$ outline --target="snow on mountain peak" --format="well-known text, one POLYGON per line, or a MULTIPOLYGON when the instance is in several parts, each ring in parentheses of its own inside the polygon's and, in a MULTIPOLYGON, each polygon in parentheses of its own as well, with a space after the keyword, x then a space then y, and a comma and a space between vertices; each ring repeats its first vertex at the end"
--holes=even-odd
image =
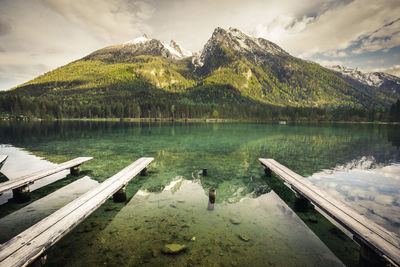
POLYGON ((171 39, 170 44, 163 43, 164 47, 174 56, 178 58, 183 58, 192 56, 192 53, 185 49, 184 49, 177 44, 173 39, 172 41, 171 39))
POLYGON ((252 54, 256 58, 264 61, 267 54, 278 56, 284 56, 289 55, 277 45, 267 40, 261 38, 257 38, 250 36, 235 28, 229 28, 228 30, 218 27, 214 30, 211 38, 207 42, 200 54, 193 58, 193 64, 199 67, 203 66, 207 58, 212 55, 216 47, 222 44, 229 49, 240 52, 246 54, 252 54))
POLYGON ((152 40, 156 41, 156 42, 160 43, 161 47, 165 48, 171 54, 173 58, 175 58, 179 59, 192 56, 192 53, 189 51, 180 47, 175 41, 171 40, 169 44, 153 39, 149 38, 145 33, 144 35, 136 38, 132 40, 125 42, 124 45, 130 45, 134 44, 134 45, 147 43, 148 42, 152 40))
POLYGON ((147 42, 151 40, 145 33, 144 35, 136 38, 132 40, 126 42, 123 44, 136 44, 143 43, 147 42))
POLYGON ((397 84, 397 86, 400 86, 400 79, 394 76, 381 72, 366 72, 358 68, 352 68, 344 66, 336 65, 329 66, 328 64, 327 68, 340 73, 345 76, 347 76, 356 80, 366 85, 376 87, 378 88, 388 81, 392 82, 393 84, 397 84))

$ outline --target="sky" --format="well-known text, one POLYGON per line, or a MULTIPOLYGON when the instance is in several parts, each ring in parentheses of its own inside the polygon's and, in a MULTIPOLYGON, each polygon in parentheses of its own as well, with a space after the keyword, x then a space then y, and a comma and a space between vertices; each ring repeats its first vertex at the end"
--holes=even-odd
POLYGON ((324 65, 338 64, 368 71, 384 71, 400 77, 400 0, 394 0, 248 0, 115 0, 0 0, 0 90, 5 90, 30 80, 37 76, 85 56, 90 53, 106 46, 123 43, 144 34, 164 42, 175 40, 183 47, 193 52, 199 52, 216 27, 229 28, 237 28, 252 36, 264 38, 276 43, 292 55, 324 65))

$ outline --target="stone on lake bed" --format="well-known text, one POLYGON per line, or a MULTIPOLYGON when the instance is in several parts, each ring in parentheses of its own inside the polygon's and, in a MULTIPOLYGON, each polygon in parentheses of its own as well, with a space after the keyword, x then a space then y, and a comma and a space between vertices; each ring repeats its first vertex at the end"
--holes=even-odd
POLYGON ((237 218, 233 217, 229 219, 232 224, 237 225, 241 223, 241 221, 237 218))
POLYGON ((187 247, 188 246, 177 244, 167 244, 162 248, 162 252, 165 254, 168 254, 175 255, 180 253, 186 251, 187 247))
POLYGON ((238 237, 243 241, 248 242, 249 240, 249 239, 246 235, 242 234, 239 234, 238 237))

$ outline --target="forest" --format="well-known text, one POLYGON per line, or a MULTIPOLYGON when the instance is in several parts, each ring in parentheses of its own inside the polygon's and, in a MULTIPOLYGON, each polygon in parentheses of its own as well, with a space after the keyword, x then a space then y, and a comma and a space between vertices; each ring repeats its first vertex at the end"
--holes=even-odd
POLYGON ((0 119, 22 119, 26 120, 41 119, 61 119, 76 118, 85 119, 108 118, 122 118, 173 120, 200 119, 231 119, 241 121, 275 121, 279 120, 296 121, 331 121, 400 122, 400 99, 389 108, 380 110, 351 107, 284 107, 254 102, 244 103, 196 103, 187 99, 182 101, 158 99, 140 101, 130 98, 104 99, 100 99, 88 101, 73 101, 62 99, 48 99, 5 94, 0 97, 0 119))

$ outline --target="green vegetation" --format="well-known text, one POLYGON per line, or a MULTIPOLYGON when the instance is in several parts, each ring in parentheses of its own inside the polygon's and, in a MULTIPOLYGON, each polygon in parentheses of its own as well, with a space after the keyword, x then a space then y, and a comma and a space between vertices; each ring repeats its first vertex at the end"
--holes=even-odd
POLYGON ((149 54, 139 55, 119 54, 118 46, 100 50, 86 57, 38 77, 9 91, 0 93, 0 118, 54 119, 71 118, 144 118, 175 119, 210 118, 262 121, 281 120, 310 121, 396 121, 396 108, 388 109, 389 100, 381 96, 377 97, 368 95, 356 90, 336 75, 316 64, 298 59, 288 55, 282 56, 268 55, 268 59, 261 61, 254 60, 253 56, 232 51, 221 45, 203 67, 197 68, 193 65, 190 58, 179 60, 149 54))

